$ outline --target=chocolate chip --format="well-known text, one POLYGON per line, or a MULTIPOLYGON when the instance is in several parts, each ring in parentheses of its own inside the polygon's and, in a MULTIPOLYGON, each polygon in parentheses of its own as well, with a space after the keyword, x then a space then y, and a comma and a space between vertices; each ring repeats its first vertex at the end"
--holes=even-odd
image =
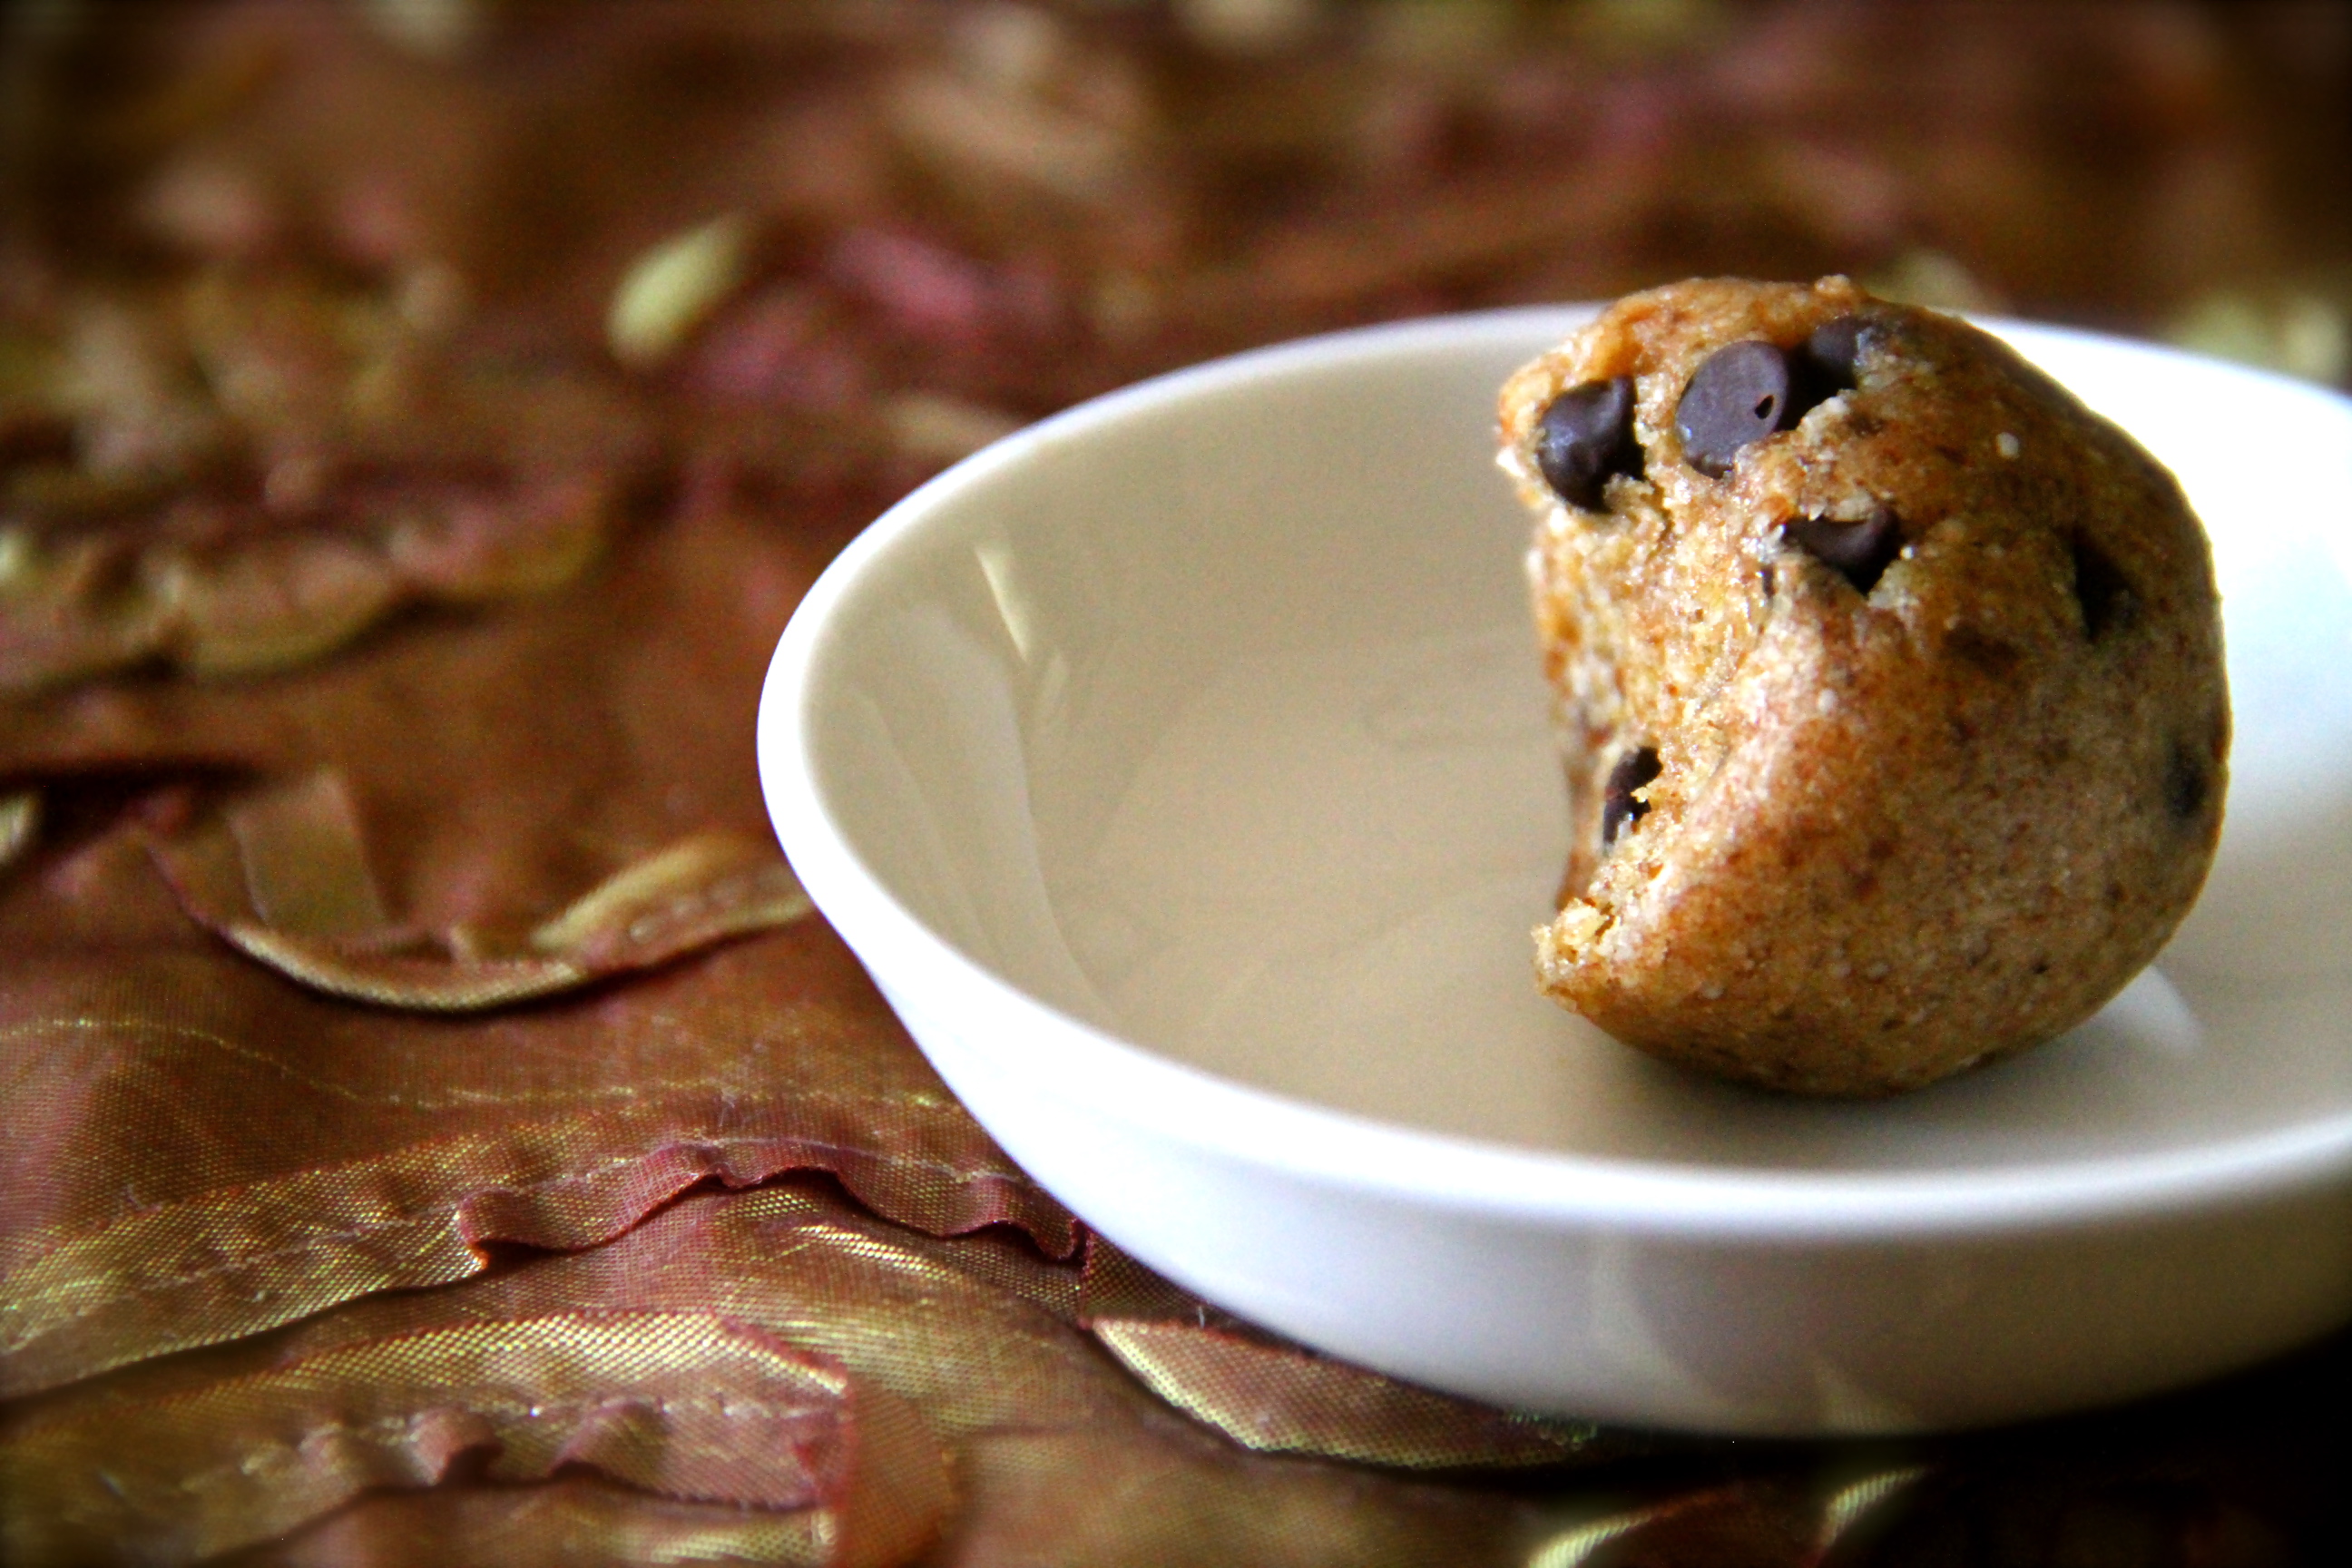
MULTIPOLYGON (((1709 355, 1692 375, 1675 413, 1687 462, 1701 472, 1718 479, 1729 471, 1739 449, 1775 432, 1792 428, 1813 406, 1856 386, 1861 361, 1877 344, 1882 330, 1878 322, 1852 313, 1822 323, 1792 352, 1759 340, 1734 343, 1709 355)), ((1863 433, 1877 427, 1872 420, 1863 433)))
POLYGON ((1782 525, 1782 536, 1836 570, 1859 592, 1866 595, 1901 551, 1903 541, 1898 521, 1891 508, 1877 506, 1859 522, 1822 517, 1799 517, 1782 525))
POLYGON ((2073 588, 2080 611, 2085 636, 2095 642, 2112 628, 2128 624, 2137 612, 2137 599, 2126 578, 2112 559, 2092 543, 2077 534, 2070 542, 2074 572, 2073 588))
POLYGON ((1657 752, 1645 746, 1622 755, 1612 769, 1604 788, 1601 837, 1602 847, 1607 848, 1647 814, 1649 804, 1635 797, 1634 793, 1657 779, 1662 768, 1657 752))
POLYGON ((1601 510, 1604 482, 1612 475, 1641 476, 1644 458, 1633 434, 1634 390, 1631 376, 1612 379, 1586 382, 1561 394, 1546 407, 1536 425, 1535 462, 1547 483, 1565 501, 1584 510, 1601 510))
POLYGON ((1874 343, 1880 332, 1876 324, 1859 315, 1848 314, 1820 324, 1808 337, 1802 350, 1809 395, 1808 405, 1856 386, 1861 358, 1874 343))
POLYGON ((1793 423, 1790 368, 1788 356, 1772 343, 1748 340, 1721 348, 1703 361, 1687 384, 1676 409, 1676 425, 1689 465, 1709 477, 1719 478, 1727 472, 1740 449, 1793 423))
POLYGON ((2197 818, 2206 802, 2210 789, 2209 773, 2202 761, 2189 744, 2176 742, 2169 752, 2164 782, 2165 802, 2177 819, 2186 822, 2197 818))

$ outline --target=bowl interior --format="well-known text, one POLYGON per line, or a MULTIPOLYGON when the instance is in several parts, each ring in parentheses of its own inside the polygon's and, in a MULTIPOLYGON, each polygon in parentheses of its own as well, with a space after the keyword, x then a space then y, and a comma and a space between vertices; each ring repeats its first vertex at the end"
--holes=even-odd
POLYGON ((1582 318, 1555 310, 1508 312, 1349 334, 1189 372, 1085 407, 1006 442, 915 495, 835 568, 801 709, 816 800, 854 857, 919 922, 1028 994, 1153 1052, 1231 1080, 1390 1123, 1540 1151, 1682 1166, 1809 1172, 1947 1172, 2158 1153, 2352 1118, 2352 404, 2313 388, 2151 347, 2033 327, 2003 333, 2175 468, 2216 542, 2239 733, 2221 855, 2202 902, 2162 960, 2089 1024, 2042 1050, 1899 1100, 1856 1106, 1789 1100, 1710 1081, 1630 1052, 1534 992, 1529 945, 1565 856, 1562 790, 1529 624, 1522 563, 1527 521, 1491 459, 1494 392, 1506 374, 1582 318))

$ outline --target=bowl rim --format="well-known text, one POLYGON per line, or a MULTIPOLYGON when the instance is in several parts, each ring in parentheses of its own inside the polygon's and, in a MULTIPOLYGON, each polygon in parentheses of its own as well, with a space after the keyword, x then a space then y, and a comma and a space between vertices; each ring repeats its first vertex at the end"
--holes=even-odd
MULTIPOLYGON (((1525 1224, 1633 1229, 1664 1236, 1816 1242, 2077 1227, 2293 1197, 2352 1176, 2352 1111, 2187 1146, 1973 1169, 1796 1172, 1549 1150, 1403 1126, 1223 1077, 1098 1027, 1024 991, 934 931, 884 887, 828 808, 812 766, 808 720, 824 695, 814 680, 847 610, 895 559, 952 512, 957 497, 1002 471, 1125 417, 1260 378, 1325 370, 1451 342, 1555 339, 1598 313, 1597 304, 1512 307, 1360 327, 1260 348, 1163 374, 1081 403, 1010 435, 937 474, 887 510, 825 567, 793 613, 772 660, 759 703, 755 741, 761 787, 782 846, 817 907, 877 978, 911 971, 945 1015, 1022 1026, 1023 1073, 1043 1096, 1231 1162, 1315 1184, 1525 1224)), ((2352 399, 2310 383, 2155 343, 2042 322, 1969 317, 2010 342, 2057 341, 2195 364, 2201 371, 2252 378, 2352 411, 2352 399)))

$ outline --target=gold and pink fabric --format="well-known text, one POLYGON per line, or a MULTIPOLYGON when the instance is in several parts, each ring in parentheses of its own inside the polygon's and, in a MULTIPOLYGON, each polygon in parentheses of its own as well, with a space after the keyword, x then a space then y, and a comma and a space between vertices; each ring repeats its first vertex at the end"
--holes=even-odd
POLYGON ((773 847, 751 762, 753 704, 777 633, 829 556, 907 486, 994 432, 1150 371, 1291 333, 1402 313, 1609 292, 1696 270, 1864 271, 1916 297, 2204 332, 2290 361, 2345 319, 2352 192, 2302 178, 2352 88, 2352 47, 2333 8, 1488 5, 511 5, 285 2, 161 7, 23 6, 0 40, 0 1563, 53 1563, 1492 1564, 2315 1562, 2343 1547, 2347 1341, 2177 1399, 2029 1430, 1875 1445, 1719 1444, 1486 1408, 1405 1385, 1253 1331, 1123 1258, 1012 1165, 934 1077, 773 847))

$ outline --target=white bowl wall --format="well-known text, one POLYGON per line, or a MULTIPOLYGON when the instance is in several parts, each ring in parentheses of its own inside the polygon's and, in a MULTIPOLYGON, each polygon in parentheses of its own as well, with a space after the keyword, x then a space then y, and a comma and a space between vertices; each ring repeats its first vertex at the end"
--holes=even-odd
POLYGON ((2352 1316, 2352 405, 2309 387, 2156 349, 2044 329, 2001 330, 2176 467, 2217 539, 2240 730, 2224 849, 2207 898, 2159 965, 2074 1037, 1904 1100, 1861 1105, 1796 1102, 1696 1079, 1622 1048, 1534 994, 1528 945, 1565 854, 1559 782, 1527 615, 1520 512, 1490 459, 1493 393, 1507 371, 1583 318, 1554 310, 1414 323, 1297 344, 1181 374, 1076 409, 992 447, 910 496, 850 548, 810 594, 780 647, 760 717, 761 768, 786 852, 944 1077, 1018 1161, 1111 1238, 1209 1299, 1318 1346, 1436 1386, 1514 1405, 1613 1420, 1748 1433, 1895 1431, 1992 1422, 2121 1398, 2250 1362, 2352 1316), (2254 449, 2298 452, 2302 467, 2258 466, 2254 449))

